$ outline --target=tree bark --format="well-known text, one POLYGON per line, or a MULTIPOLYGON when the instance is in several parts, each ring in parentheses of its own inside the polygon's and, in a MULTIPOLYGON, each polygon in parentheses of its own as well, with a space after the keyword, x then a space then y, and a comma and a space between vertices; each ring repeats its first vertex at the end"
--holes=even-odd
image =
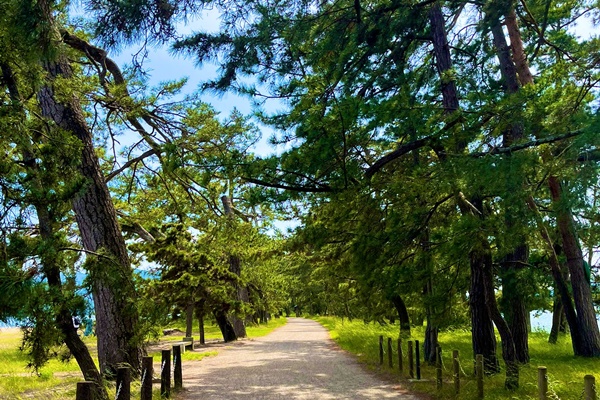
POLYGON ((229 342, 237 340, 236 333, 233 326, 227 317, 227 314, 223 309, 214 311, 214 315, 218 326, 222 334, 223 338, 225 342, 229 342))
POLYGON ((486 305, 493 321, 497 328, 501 338, 502 354, 506 367, 505 389, 514 390, 519 387, 519 368, 516 355, 515 346, 511 330, 499 310, 497 304, 496 300, 493 280, 494 280, 492 268, 492 257, 489 249, 483 249, 483 254, 480 256, 484 259, 483 266, 483 276, 485 297, 486 305))
POLYGON ((400 324, 400 336, 405 337, 410 337, 410 329, 411 331, 409 315, 405 304, 403 300, 400 295, 396 295, 391 298, 393 304, 397 311, 400 324))
POLYGON ((472 341, 474 356, 478 354, 482 354, 484 359, 484 369, 487 374, 499 373, 500 368, 496 352, 496 338, 494 332, 494 327, 486 303, 485 289, 484 258, 480 252, 475 251, 471 251, 470 255, 471 277, 471 284, 469 294, 469 300, 471 313, 472 331, 472 341))
MULTIPOLYGON (((505 318, 514 340, 517 361, 524 364, 528 363, 530 359, 528 344, 528 324, 529 316, 523 291, 519 289, 517 275, 519 270, 528 262, 528 248, 526 236, 519 234, 518 239, 518 245, 510 253, 506 255, 501 269, 503 289, 502 293, 505 318)), ((510 94, 517 93, 520 88, 517 76, 517 69, 511 57, 510 51, 500 23, 496 20, 492 26, 493 41, 499 61, 501 73, 506 92, 510 94)), ((519 121, 515 121, 503 134, 503 147, 509 147, 516 141, 523 138, 523 124, 519 121)), ((508 233, 518 223, 509 211, 505 219, 508 233)))
POLYGON ((204 345, 205 343, 205 332, 204 325, 205 311, 204 307, 206 301, 202 300, 198 302, 197 302, 195 306, 196 319, 197 318, 198 319, 199 327, 199 336, 200 344, 204 345))
POLYGON ((570 275, 576 312, 576 319, 579 329, 582 334, 581 339, 580 355, 588 357, 600 357, 600 333, 592 299, 591 287, 587 280, 584 268, 584 261, 575 227, 573 216, 570 210, 563 202, 562 188, 556 176, 550 176, 548 180, 558 227, 562 241, 562 247, 567 259, 567 265, 570 275))
MULTIPOLYGON (((130 365, 134 371, 139 371, 142 351, 136 338, 136 331, 138 316, 134 301, 135 295, 132 273, 125 243, 117 219, 115 210, 96 155, 91 133, 87 125, 82 108, 75 96, 63 103, 58 100, 55 95, 54 83, 57 78, 71 78, 72 72, 66 57, 58 56, 57 60, 47 60, 43 62, 43 67, 47 74, 48 83, 39 90, 38 99, 43 116, 54 122, 58 127, 72 133, 82 144, 80 172, 86 180, 86 188, 73 200, 73 207, 84 248, 92 253, 103 253, 95 261, 93 256, 88 256, 86 263, 91 282, 96 316, 96 332, 98 339, 98 356, 102 372, 116 373, 117 365, 125 363, 130 365)), ((48 8, 47 21, 54 22, 48 8)))
MULTIPOLYGON (((496 353, 496 341, 493 324, 485 301, 484 280, 483 270, 484 260, 478 252, 470 251, 470 265, 471 271, 469 296, 471 315, 473 355, 482 354, 485 361, 483 365, 487 374, 499 372, 499 365, 496 353)), ((454 114, 459 108, 459 103, 456 85, 453 78, 447 75, 452 73, 452 61, 446 33, 444 17, 439 2, 434 2, 430 10, 429 18, 432 34, 436 65, 442 86, 442 91, 444 110, 447 115, 454 114)), ((461 198, 461 194, 456 194, 457 202, 463 216, 471 216, 473 212, 465 203, 465 199, 461 198)), ((466 142, 460 138, 456 138, 455 152, 462 153, 466 147, 466 142)), ((476 246, 489 245, 483 237, 484 243, 477 243, 476 246)), ((446 155, 438 153, 440 159, 445 161, 446 155)))
MULTIPOLYGON (((234 314, 230 316, 237 338, 246 338, 246 331, 244 319, 241 318, 234 314)), ((229 270, 241 278, 241 261, 239 256, 231 254, 229 257, 229 270)), ((240 301, 245 304, 249 304, 249 296, 247 288, 235 282, 236 300, 240 301)), ((233 218, 235 214, 233 208, 230 197, 224 195, 221 198, 225 213, 227 218, 233 218)))
POLYGON ((564 315, 564 308, 560 299, 559 295, 555 294, 554 298, 553 311, 552 325, 548 340, 549 344, 556 344, 558 340, 558 336, 561 331, 561 328, 564 327, 564 321, 566 318, 564 315))
POLYGON ((191 302, 187 305, 186 310, 186 331, 185 336, 188 337, 192 337, 193 327, 194 306, 194 302, 191 302))
MULTIPOLYGON (((62 284, 60 267, 57 257, 57 248, 44 250, 40 255, 40 259, 42 267, 42 272, 46 278, 54 307, 51 308, 58 310, 55 319, 57 325, 63 336, 64 343, 75 358, 85 380, 96 382, 93 389, 96 400, 108 400, 108 394, 105 388, 103 379, 87 347, 77 333, 77 329, 73 325, 72 317, 63 294, 64 289, 62 284)), ((31 199, 31 203, 36 211, 40 236, 51 248, 56 243, 55 239, 56 223, 46 201, 40 199, 48 197, 40 178, 40 168, 35 156, 26 147, 22 151, 23 157, 23 164, 27 170, 36 192, 31 199)), ((0 62, 0 69, 3 79, 7 84, 11 100, 16 104, 21 104, 22 100, 12 70, 9 65, 0 62)), ((24 111, 21 106, 22 118, 26 118, 24 111)))

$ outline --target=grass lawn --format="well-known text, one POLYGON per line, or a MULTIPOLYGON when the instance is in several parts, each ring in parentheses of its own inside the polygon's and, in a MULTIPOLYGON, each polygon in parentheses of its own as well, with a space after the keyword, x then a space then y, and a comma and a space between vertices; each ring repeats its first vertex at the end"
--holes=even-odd
MULTIPOLYGON (((403 339, 404 369, 402 374, 398 371, 396 346, 399 326, 382 326, 378 324, 365 324, 361 321, 350 321, 331 317, 315 318, 329 330, 332 338, 344 349, 354 354, 370 368, 396 381, 401 382, 413 391, 427 393, 438 399, 476 399, 477 389, 473 374, 473 357, 471 347, 471 332, 464 330, 439 333, 439 343, 442 348, 443 368, 443 386, 441 390, 436 389, 436 371, 434 366, 422 365, 421 371, 422 382, 409 381, 406 353, 407 340, 421 340, 421 349, 424 336, 424 327, 413 329, 411 339, 403 339), (394 356, 394 370, 387 366, 387 354, 384 357, 384 366, 379 368, 379 352, 378 347, 379 335, 384 335, 385 351, 387 352, 387 337, 393 338, 394 356), (461 363, 461 391, 459 396, 454 395, 452 364, 452 352, 459 349, 459 359, 461 363)), ((546 332, 532 332, 529 340, 531 363, 520 368, 520 388, 512 393, 504 389, 504 370, 499 374, 484 379, 485 399, 538 399, 537 386, 538 366, 546 366, 548 370, 549 390, 549 399, 581 399, 583 392, 583 380, 585 375, 590 374, 595 375, 596 381, 600 381, 600 359, 591 359, 573 356, 569 336, 561 336, 557 345, 548 345, 546 332)), ((500 358, 501 351, 500 346, 497 352, 500 358)))
MULTIPOLYGON (((22 335, 20 329, 2 328, 0 332, 0 400, 42 399, 47 400, 71 400, 75 398, 75 383, 82 380, 79 368, 74 359, 68 362, 64 362, 54 359, 41 369, 39 377, 32 370, 27 368, 27 358, 25 354, 19 351, 22 335)), ((253 326, 246 328, 249 338, 263 336, 287 322, 285 318, 271 320, 267 325, 253 326)), ((216 355, 217 351, 201 352, 188 352, 182 355, 182 361, 197 361, 208 356, 216 355)), ((221 339, 220 331, 217 326, 210 324, 206 324, 206 340, 221 339)), ((95 337, 89 337, 84 339, 91 352, 95 355, 96 349, 95 337)), ((154 352, 148 355, 154 356, 155 366, 155 371, 160 367, 161 352, 154 352)), ((132 382, 132 398, 139 398, 139 383, 132 382)), ((162 336, 159 341, 181 341, 182 336, 162 336)), ((159 388, 155 386, 153 398, 160 398, 159 388)), ((193 335, 197 340, 199 335, 196 330, 193 335)), ((109 388, 109 394, 114 392, 114 388, 109 388)), ((170 328, 182 328, 176 325, 170 328)))

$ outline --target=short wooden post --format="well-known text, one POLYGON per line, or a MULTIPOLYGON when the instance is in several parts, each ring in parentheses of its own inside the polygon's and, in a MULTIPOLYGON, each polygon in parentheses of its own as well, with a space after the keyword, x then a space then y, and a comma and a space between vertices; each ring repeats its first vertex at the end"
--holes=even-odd
POLYGON ((412 341, 408 341, 408 347, 407 351, 408 353, 409 373, 410 378, 414 378, 414 370, 413 351, 413 343, 412 341))
POLYGON ((130 383, 131 385, 130 373, 130 369, 126 367, 122 367, 117 369, 116 382, 116 393, 115 400, 130 400, 131 396, 130 383))
POLYGON ((438 390, 442 388, 442 366, 441 351, 441 347, 437 345, 436 350, 436 386, 438 390))
POLYGON ((152 391, 153 369, 153 357, 142 357, 142 366, 141 389, 141 400, 152 400, 152 391))
POLYGON ((421 378, 420 357, 420 348, 419 341, 417 340, 415 340, 415 348, 416 368, 416 376, 417 380, 420 380, 421 378))
POLYGON ((182 361, 181 357, 182 351, 181 346, 173 346, 173 366, 174 370, 173 374, 174 382, 174 389, 182 389, 182 361))
POLYGON ((383 341, 383 337, 381 334, 379 337, 379 364, 380 366, 383 365, 384 353, 383 341))
POLYGON ((392 339, 390 338, 388 338, 387 349, 388 347, 388 360, 389 368, 393 369, 393 356, 392 339))
POLYGON ((457 350, 453 350, 453 372, 454 384, 455 394, 458 395, 460 391, 460 378, 459 351, 457 350))
POLYGON ((587 400, 597 400, 597 393, 595 383, 595 377, 592 375, 586 375, 584 378, 584 399, 587 400))
POLYGON ((547 372, 547 368, 544 366, 539 366, 538 369, 538 387, 539 399, 542 400, 547 400, 548 385, 547 372))
POLYGON ((483 355, 477 353, 476 358, 476 376, 477 382, 478 396, 479 400, 484 398, 484 392, 483 371, 484 371, 483 366, 483 355))
POLYGON ((400 373, 403 372, 403 358, 401 342, 402 342, 400 338, 397 341, 398 362, 398 364, 400 373))
POLYGON ((91 381, 84 381, 82 382, 77 382, 76 391, 76 400, 94 400, 94 386, 95 382, 91 381))
POLYGON ((162 350, 161 375, 161 388, 160 392, 162 397, 169 398, 170 396, 170 388, 171 380, 170 382, 171 368, 171 350, 162 350))

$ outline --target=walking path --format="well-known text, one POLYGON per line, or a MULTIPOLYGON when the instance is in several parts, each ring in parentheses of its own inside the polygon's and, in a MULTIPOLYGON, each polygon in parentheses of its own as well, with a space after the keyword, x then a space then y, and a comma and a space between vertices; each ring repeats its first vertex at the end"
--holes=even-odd
POLYGON ((367 372, 350 356, 338 348, 324 328, 316 322, 300 318, 288 318, 288 323, 267 336, 232 346, 222 351, 216 356, 203 359, 200 363, 184 364, 183 379, 185 391, 179 395, 178 399, 188 400, 203 399, 222 399, 226 400, 249 399, 391 399, 418 400, 415 396, 407 393, 400 387, 382 381, 372 374, 367 372))

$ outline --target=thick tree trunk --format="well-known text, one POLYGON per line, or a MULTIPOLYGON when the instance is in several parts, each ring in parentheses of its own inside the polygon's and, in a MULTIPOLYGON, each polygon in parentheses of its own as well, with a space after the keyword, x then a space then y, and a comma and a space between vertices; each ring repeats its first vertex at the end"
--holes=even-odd
MULTIPOLYGON (((484 367, 487 374, 499 372, 499 364, 496 354, 496 341, 493 324, 485 301, 484 280, 483 270, 484 260, 478 253, 473 251, 470 255, 471 278, 469 296, 471 314, 473 355, 480 354, 484 356, 484 367)), ((430 10, 429 19, 432 33, 436 67, 441 80, 444 110, 447 115, 453 114, 460 107, 455 81, 444 76, 452 69, 452 63, 445 26, 445 22, 439 2, 434 2, 430 10)), ((463 216, 471 215, 472 211, 465 204, 458 194, 457 201, 463 216)), ((462 138, 456 138, 455 152, 460 153, 464 151, 466 144, 462 138)), ((446 159, 446 155, 437 153, 442 161, 446 159)))
POLYGON ((82 144, 81 174, 86 180, 86 188, 72 203, 84 247, 87 251, 102 254, 98 256, 88 256, 86 266, 90 276, 96 316, 96 332, 98 340, 98 356, 102 372, 115 373, 118 365, 125 363, 130 365, 134 371, 139 371, 142 352, 136 339, 137 313, 134 301, 136 297, 133 284, 132 273, 125 243, 117 221, 116 213, 99 165, 92 140, 92 135, 87 126, 82 109, 77 99, 73 96, 69 101, 62 103, 55 98, 53 85, 56 78, 70 78, 71 70, 66 58, 62 57, 57 61, 48 61, 43 64, 50 82, 39 91, 38 97, 43 116, 55 122, 58 127, 72 133, 82 144))
POLYGON ((223 338, 225 342, 229 342, 237 340, 237 337, 233 326, 227 317, 227 313, 222 310, 218 310, 213 312, 218 326, 222 334, 223 338))
POLYGON ((588 357, 600 357, 600 332, 592 300, 591 288, 586 276, 584 268, 584 261, 571 210, 563 203, 562 188, 556 176, 549 176, 548 182, 557 219, 557 223, 567 261, 567 265, 570 275, 574 301, 577 314, 576 318, 579 329, 582 334, 581 339, 580 355, 588 357))
MULTIPOLYGON (((56 249, 44 247, 47 249, 40 254, 42 271, 46 278, 52 299, 53 309, 57 310, 56 323, 63 336, 64 343, 75 358, 85 380, 95 382, 94 395, 97 400, 108 400, 108 394, 105 388, 103 379, 87 347, 77 333, 77 329, 73 325, 72 317, 63 294, 63 290, 60 267, 57 258, 56 249)), ((53 219, 46 200, 38 200, 36 196, 46 197, 44 186, 40 180, 40 168, 35 157, 29 149, 25 148, 22 152, 23 156, 23 164, 28 170, 28 174, 37 193, 32 196, 32 204, 36 211, 40 235, 47 245, 51 246, 55 241, 56 223, 53 219)), ((4 63, 0 63, 0 70, 4 81, 8 87, 11 100, 16 104, 21 104, 22 100, 10 66, 4 63)), ((23 118, 26 118, 24 110, 21 108, 23 118)))
POLYGON ((400 337, 410 337, 410 321, 408 312, 405 304, 403 300, 400 296, 396 295, 391 298, 393 304, 397 311, 400 324, 400 337))
POLYGON ((492 257, 489 249, 484 249, 484 254, 480 255, 484 259, 483 268, 484 266, 483 276, 486 304, 489 313, 501 337, 502 350, 502 354, 506 367, 505 389, 514 390, 519 387, 519 368, 516 355, 515 346, 511 330, 499 311, 496 300, 493 280, 494 280, 492 268, 492 257))
POLYGON ((519 287, 519 283, 518 272, 523 268, 522 266, 528 259, 528 250, 526 246, 521 245, 510 254, 505 257, 501 270, 502 286, 502 297, 503 313, 514 340, 517 362, 524 364, 530 361, 528 343, 529 323, 529 311, 526 305, 525 297, 519 287))
POLYGON ((496 352, 496 340, 494 332, 494 326, 486 304, 485 290, 484 257, 480 252, 472 251, 470 255, 471 277, 471 285, 469 293, 469 298, 471 314, 473 355, 482 354, 484 358, 484 367, 487 374, 499 373, 500 368, 496 352))
MULTIPOLYGON (((504 314, 513 338, 518 362, 525 364, 529 362, 528 335, 529 331, 528 326, 529 315, 523 291, 519 289, 517 273, 528 261, 528 250, 527 241, 525 235, 519 235, 518 245, 511 253, 506 255, 501 269, 503 290, 502 295, 502 300, 504 307, 504 314)), ((517 69, 512 59, 509 47, 499 22, 495 21, 492 26, 493 41, 499 61, 501 73, 506 92, 511 94, 516 93, 521 89, 517 77, 517 69)), ((503 134, 503 146, 507 147, 523 137, 523 124, 518 119, 503 134)), ((507 213, 506 226, 508 233, 518 222, 512 213, 507 213)))

